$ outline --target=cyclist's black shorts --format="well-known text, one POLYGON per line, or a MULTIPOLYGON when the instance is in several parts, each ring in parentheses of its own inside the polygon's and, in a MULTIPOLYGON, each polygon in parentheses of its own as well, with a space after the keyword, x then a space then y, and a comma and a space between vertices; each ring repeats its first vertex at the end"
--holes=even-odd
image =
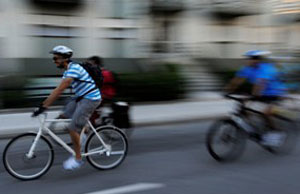
POLYGON ((282 98, 279 96, 262 96, 258 97, 256 97, 252 100, 256 101, 261 102, 268 104, 271 104, 279 102, 282 98))

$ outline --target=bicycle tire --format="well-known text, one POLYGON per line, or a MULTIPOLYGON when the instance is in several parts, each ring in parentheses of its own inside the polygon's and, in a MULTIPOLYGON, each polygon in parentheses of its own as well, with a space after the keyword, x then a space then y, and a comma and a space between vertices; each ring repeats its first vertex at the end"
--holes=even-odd
POLYGON ((18 179, 23 180, 31 180, 36 179, 40 177, 46 173, 50 168, 53 163, 54 157, 54 153, 53 148, 51 144, 45 137, 41 136, 38 142, 38 144, 36 148, 34 158, 28 159, 30 158, 26 158, 26 152, 25 150, 29 151, 30 146, 37 134, 35 133, 27 133, 16 136, 12 139, 6 146, 3 153, 3 163, 6 170, 9 174, 18 179), (29 170, 35 168, 29 168, 29 162, 31 161, 36 163, 36 161, 41 162, 41 157, 43 153, 47 153, 49 154, 49 155, 46 162, 44 167, 39 171, 33 174, 29 174, 25 175, 25 173, 29 170), (21 142, 22 138, 25 139, 26 137, 30 137, 30 142, 32 139, 32 142, 26 146, 24 142, 20 144, 21 148, 24 148, 24 154, 22 150, 20 153, 15 152, 11 152, 11 150, 9 150, 14 148, 14 144, 17 144, 21 142), (19 163, 24 166, 25 169, 20 169, 21 171, 25 171, 24 174, 20 174, 22 173, 16 171, 16 167, 11 162, 19 163), (44 144, 47 148, 46 152, 43 151, 45 150, 40 150, 40 146, 44 144), (39 153, 39 157, 37 159, 37 153, 39 153), (21 158, 16 157, 20 154, 21 158), (13 160, 13 161, 10 160, 11 155, 13 160))
POLYGON ((208 132, 206 136, 206 146, 211 156, 216 160, 220 162, 224 162, 233 161, 241 157, 246 145, 246 136, 245 132, 240 129, 232 120, 220 120, 222 121, 218 121, 212 125, 208 132), (221 140, 225 142, 223 143, 227 143, 232 140, 233 144, 231 148, 224 154, 220 153, 220 152, 214 145, 214 139, 216 138, 217 134, 222 128, 222 127, 227 125, 233 130, 233 134, 236 136, 232 138, 231 136, 225 136, 223 133, 223 139, 221 140), (227 140, 228 142, 224 141, 227 140))
MULTIPOLYGON (((97 154, 87 156, 87 160, 91 165, 97 169, 104 170, 112 169, 115 168, 121 164, 124 160, 127 154, 128 150, 128 141, 126 135, 119 129, 113 126, 101 126, 96 129, 97 133, 101 136, 105 143, 111 144, 110 145, 110 146, 114 145, 119 145, 123 149, 121 150, 114 150, 112 151, 113 155, 118 152, 122 153, 122 156, 115 161, 113 162, 109 162, 105 164, 101 164, 102 162, 105 163, 103 159, 110 159, 108 158, 112 156, 111 155, 107 156, 105 153, 97 155, 99 154, 96 155, 100 157, 93 157, 97 154), (116 144, 116 140, 119 140, 117 139, 121 140, 122 144, 116 144)), ((94 132, 88 138, 85 147, 85 152, 87 153, 93 149, 95 149, 93 144, 97 144, 101 149, 102 144, 94 132)), ((100 149, 98 148, 96 147, 96 149, 100 149)))
MULTIPOLYGON (((112 116, 111 115, 103 118, 102 117, 102 121, 101 123, 96 125, 97 129, 98 127, 107 126, 113 126, 117 127, 115 124, 114 126, 114 121, 112 116)), ((127 140, 131 140, 130 139, 132 135, 134 130, 132 126, 124 128, 119 128, 118 126, 118 129, 119 129, 126 135, 127 139, 127 140)))

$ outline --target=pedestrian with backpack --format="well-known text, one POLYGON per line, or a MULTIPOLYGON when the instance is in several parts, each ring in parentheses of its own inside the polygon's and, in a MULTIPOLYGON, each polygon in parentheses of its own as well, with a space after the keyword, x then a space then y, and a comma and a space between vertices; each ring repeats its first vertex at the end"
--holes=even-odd
MULTIPOLYGON (((111 105, 116 94, 115 83, 115 78, 112 72, 104 68, 103 62, 101 57, 97 56, 92 56, 87 59, 86 63, 99 68, 101 69, 101 76, 103 80, 103 83, 101 87, 101 93, 102 99, 101 103, 97 108, 103 107, 105 104, 111 106, 111 105)), ((97 120, 100 116, 97 110, 92 115, 90 120, 95 127, 96 123, 96 118, 97 120)))
MULTIPOLYGON (((112 121, 113 122, 109 124, 112 124, 120 128, 126 129, 131 128, 131 124, 129 114, 129 104, 126 102, 116 102, 115 100, 116 92, 117 78, 113 72, 105 68, 102 61, 102 58, 98 56, 92 56, 87 59, 87 63, 101 68, 101 72, 103 81, 101 88, 101 92, 102 100, 101 104, 98 108, 102 107, 106 105, 110 106, 112 110, 112 112, 109 117, 110 117, 110 122, 112 121)), ((95 124, 96 126, 96 121, 100 116, 98 112, 99 111, 95 111, 92 116, 90 120, 94 126, 95 124)), ((106 122, 102 123, 100 124, 106 124, 104 123, 106 122)))
POLYGON ((87 59, 87 63, 91 64, 97 67, 101 68, 101 72, 103 80, 102 86, 101 87, 102 103, 111 103, 115 97, 116 95, 116 80, 115 76, 112 71, 109 70, 104 67, 102 60, 102 58, 98 56, 92 56, 87 59))
POLYGON ((63 92, 66 89, 71 85, 75 93, 75 97, 65 106, 62 115, 61 113, 61 118, 68 118, 72 119, 68 127, 69 132, 72 142, 74 146, 75 156, 76 157, 72 156, 62 164, 65 170, 72 170, 80 167, 83 163, 81 156, 80 135, 81 131, 96 108, 100 104, 101 100, 101 94, 99 88, 101 84, 101 78, 99 82, 96 76, 98 70, 94 68, 90 68, 88 64, 82 64, 74 62, 71 59, 73 53, 72 49, 65 46, 55 46, 50 53, 53 54, 53 61, 56 65, 57 68, 65 70, 62 79, 61 83, 56 87, 45 101, 41 105, 41 106, 34 111, 32 116, 37 116, 46 110, 63 92), (93 80, 97 79, 97 81, 93 80))

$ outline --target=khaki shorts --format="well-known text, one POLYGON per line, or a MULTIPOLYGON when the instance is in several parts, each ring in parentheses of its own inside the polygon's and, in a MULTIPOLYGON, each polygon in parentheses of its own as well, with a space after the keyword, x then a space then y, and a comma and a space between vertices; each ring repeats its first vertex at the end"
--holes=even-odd
POLYGON ((86 99, 84 98, 78 102, 75 101, 75 99, 71 100, 64 108, 63 113, 64 117, 67 118, 72 119, 68 127, 69 130, 74 130, 80 133, 80 132, 87 122, 98 105, 100 104, 101 100, 93 101, 95 100, 86 99))

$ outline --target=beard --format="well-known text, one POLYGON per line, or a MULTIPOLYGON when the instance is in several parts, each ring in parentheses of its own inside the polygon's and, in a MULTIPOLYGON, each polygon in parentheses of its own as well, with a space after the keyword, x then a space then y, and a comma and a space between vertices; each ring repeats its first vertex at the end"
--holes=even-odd
POLYGON ((64 69, 64 65, 62 64, 57 65, 59 66, 55 66, 60 69, 64 69))

